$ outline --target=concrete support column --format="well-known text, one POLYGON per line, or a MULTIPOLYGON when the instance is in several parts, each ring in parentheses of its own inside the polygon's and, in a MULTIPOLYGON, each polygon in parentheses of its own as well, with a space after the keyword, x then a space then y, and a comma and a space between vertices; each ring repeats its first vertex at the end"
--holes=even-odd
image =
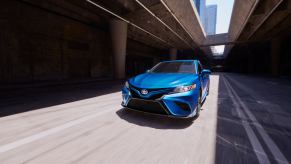
POLYGON ((176 60, 177 58, 177 49, 176 48, 172 48, 169 50, 170 60, 176 60))
POLYGON ((273 39, 271 43, 271 71, 272 75, 277 76, 279 75, 279 67, 280 61, 281 45, 281 39, 277 38, 275 39, 273 39))
POLYGON ((127 30, 128 24, 122 20, 114 19, 110 21, 110 27, 112 46, 113 57, 114 63, 113 61, 114 67, 114 77, 117 79, 122 79, 126 77, 125 72, 126 52, 127 34, 127 30))

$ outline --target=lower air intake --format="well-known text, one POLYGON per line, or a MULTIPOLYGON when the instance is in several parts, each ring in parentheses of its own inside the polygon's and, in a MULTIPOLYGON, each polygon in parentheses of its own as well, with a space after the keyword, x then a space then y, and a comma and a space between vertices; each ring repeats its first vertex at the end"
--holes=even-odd
POLYGON ((156 114, 167 115, 166 109, 163 108, 162 104, 160 104, 160 103, 156 101, 152 101, 137 99, 131 99, 128 104, 127 107, 133 109, 145 112, 154 113, 156 114))

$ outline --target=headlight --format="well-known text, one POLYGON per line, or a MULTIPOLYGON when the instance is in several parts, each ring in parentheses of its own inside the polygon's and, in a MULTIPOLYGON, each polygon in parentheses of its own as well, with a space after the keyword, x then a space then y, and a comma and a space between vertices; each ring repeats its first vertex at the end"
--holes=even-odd
POLYGON ((129 88, 129 84, 128 81, 126 81, 124 86, 127 88, 129 88))
POLYGON ((192 90, 196 88, 196 84, 192 84, 194 85, 184 86, 180 86, 175 88, 174 91, 175 92, 181 93, 182 92, 186 92, 192 90))

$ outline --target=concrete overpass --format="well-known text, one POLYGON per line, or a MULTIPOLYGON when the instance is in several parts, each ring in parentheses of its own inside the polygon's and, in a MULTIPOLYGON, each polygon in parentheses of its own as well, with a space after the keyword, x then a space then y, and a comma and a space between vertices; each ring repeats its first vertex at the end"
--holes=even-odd
MULTIPOLYGON (((290 65, 289 60, 283 54, 288 53, 287 43, 290 39, 290 8, 291 2, 287 0, 277 0, 255 1, 256 0, 246 2, 237 0, 235 3, 229 31, 229 37, 231 42, 235 43, 226 47, 225 55, 232 54, 231 56, 235 55, 235 51, 239 50, 243 53, 248 63, 248 68, 242 68, 248 72, 270 72, 274 75, 285 74, 289 73, 283 70, 289 69, 291 68, 285 66, 282 69, 282 65, 290 65), (264 61, 262 65, 259 65, 260 61, 264 61), (231 48, 234 48, 233 53, 231 53, 231 48), (243 10, 241 6, 245 7, 243 10), (270 68, 264 66, 268 65, 270 68), (255 64, 258 64, 256 67, 255 64)), ((230 59, 228 63, 233 63, 232 59, 230 59)))
MULTIPOLYGON (((97 61, 98 55, 108 54, 112 49, 112 57, 121 64, 113 64, 119 72, 118 74, 115 70, 116 77, 125 78, 125 57, 126 53, 143 54, 136 51, 142 47, 150 52, 155 51, 156 55, 154 57, 155 62, 161 58, 159 54, 167 54, 171 48, 182 50, 188 49, 197 51, 205 38, 205 33, 202 28, 193 5, 190 1, 182 1, 178 3, 175 1, 133 1, 129 0, 111 1, 84 1, 80 0, 68 1, 61 1, 50 0, 42 2, 31 0, 5 2, 2 12, 5 16, 1 23, 3 32, 7 35, 2 36, 2 41, 1 45, 5 47, 11 47, 14 51, 3 50, 4 57, 11 62, 11 67, 2 65, 2 78, 9 80, 18 79, 22 76, 29 76, 33 79, 36 75, 41 79, 57 78, 61 79, 66 77, 70 71, 71 64, 78 61, 77 57, 85 60, 84 65, 86 70, 71 70, 74 76, 78 74, 85 76, 101 76, 111 68, 104 66, 103 73, 99 69, 103 67, 102 62, 97 61), (25 61, 25 54, 19 55, 16 51, 26 49, 28 54, 33 58, 39 58, 39 56, 34 56, 34 52, 38 51, 36 47, 42 50, 41 46, 47 47, 49 55, 40 58, 45 64, 47 59, 55 63, 52 65, 49 63, 43 65, 39 65, 30 61, 25 61), (39 45, 43 38, 50 45, 39 45), (34 66, 43 71, 38 72, 34 72, 34 66), (29 37, 31 42, 27 43, 23 40, 29 37), (83 57, 78 55, 80 51, 87 56, 83 57), (42 13, 36 18, 32 18, 36 13, 42 13), (99 29, 100 33, 96 35, 93 31, 99 29), (22 44, 20 45, 14 42, 24 42, 29 45, 22 44), (68 54, 78 54, 72 57, 68 54), (87 62, 93 62, 87 66, 87 62), (11 45, 9 42, 12 36, 11 45), (105 36, 111 36, 111 39, 105 36), (33 26, 25 26, 28 24, 33 26)), ((104 63, 110 64, 108 56, 104 57, 104 63)), ((149 58, 153 58, 150 54, 149 58)))
MULTIPOLYGON (((171 60, 177 57, 176 52, 187 51, 193 55, 189 58, 196 56, 205 56, 211 59, 212 53, 209 46, 222 45, 227 45, 223 56, 227 56, 235 45, 247 45, 254 42, 265 42, 277 38, 289 36, 289 28, 290 2, 286 0, 268 0, 264 1, 254 0, 243 1, 239 0, 235 1, 228 34, 206 36, 193 2, 186 0, 181 1, 169 0, 147 0, 89 1, 76 0, 70 1, 63 1, 49 0, 42 2, 31 0, 19 0, 5 3, 2 8, 3 17, 1 22, 3 34, 1 41, 1 46, 10 48, 2 48, 1 78, 5 81, 38 80, 42 80, 76 78, 72 76, 94 77, 107 76, 121 78, 125 78, 125 60, 138 60, 136 55, 147 58, 148 64, 141 67, 148 67, 162 59, 170 58, 167 54, 172 54, 171 60), (74 70, 75 63, 83 65, 81 70, 74 70), (79 58, 85 59, 80 64, 79 58), (111 54, 106 56, 100 57, 104 54, 111 54), (95 35, 97 29, 99 34, 95 35), (32 17, 37 14, 37 18, 32 17), (30 41, 26 42, 27 37, 30 41), (25 60, 29 58, 34 60, 25 60)), ((131 71, 134 68, 126 68, 131 71)))

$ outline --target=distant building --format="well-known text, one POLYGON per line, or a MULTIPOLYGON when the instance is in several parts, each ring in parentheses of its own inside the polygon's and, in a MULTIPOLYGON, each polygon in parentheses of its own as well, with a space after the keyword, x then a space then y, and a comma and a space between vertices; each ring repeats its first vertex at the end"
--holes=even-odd
POLYGON ((200 0, 194 0, 194 3, 198 12, 199 16, 200 14, 200 0))
POLYGON ((198 12, 199 15, 200 13, 200 0, 194 0, 194 3, 198 12))
POLYGON ((217 5, 208 5, 207 7, 206 5, 205 20, 204 28, 207 35, 212 35, 216 34, 216 30, 217 16, 217 5))
POLYGON ((194 0, 195 5, 198 13, 200 17, 200 21, 201 21, 203 27, 205 28, 205 22, 206 6, 206 0, 194 0))
POLYGON ((206 7, 206 0, 194 0, 194 3, 195 5, 200 18, 201 23, 207 35, 214 35, 216 32, 217 13, 217 5, 207 5, 206 7))

